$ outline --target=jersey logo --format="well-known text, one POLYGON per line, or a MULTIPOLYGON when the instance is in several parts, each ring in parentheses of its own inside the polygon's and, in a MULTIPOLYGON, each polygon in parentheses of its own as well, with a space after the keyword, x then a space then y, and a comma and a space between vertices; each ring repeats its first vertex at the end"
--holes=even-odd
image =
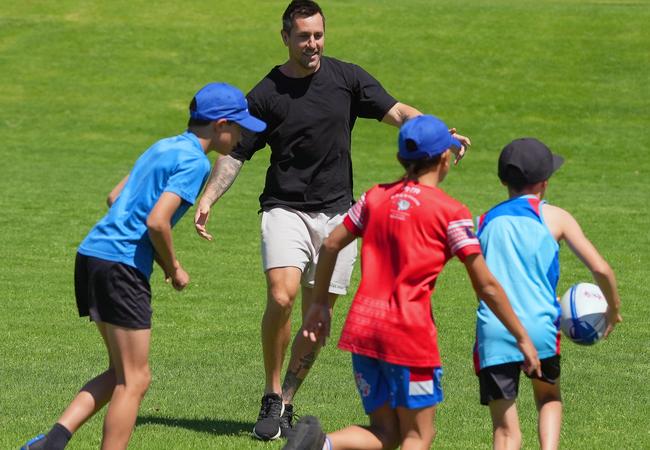
POLYGON ((397 206, 398 210, 403 211, 405 211, 409 209, 411 205, 410 202, 404 199, 400 199, 397 203, 397 206))
POLYGON ((355 376, 355 380, 359 391, 362 396, 362 397, 366 397, 370 395, 371 389, 371 387, 369 383, 364 379, 362 374, 356 371, 355 376))

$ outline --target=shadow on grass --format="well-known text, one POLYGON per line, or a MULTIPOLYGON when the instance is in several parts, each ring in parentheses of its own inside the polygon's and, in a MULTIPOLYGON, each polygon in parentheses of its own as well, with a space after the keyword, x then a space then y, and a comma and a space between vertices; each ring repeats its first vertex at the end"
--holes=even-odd
POLYGON ((169 427, 182 428, 199 432, 207 433, 215 435, 231 435, 250 434, 254 424, 247 422, 242 422, 226 420, 218 420, 206 418, 200 419, 176 418, 153 416, 139 416, 136 422, 136 426, 155 425, 160 425, 169 427))

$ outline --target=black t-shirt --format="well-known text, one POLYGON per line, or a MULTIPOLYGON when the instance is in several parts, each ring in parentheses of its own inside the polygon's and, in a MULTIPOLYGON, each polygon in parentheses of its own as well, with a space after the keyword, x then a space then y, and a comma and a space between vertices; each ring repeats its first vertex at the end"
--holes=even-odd
POLYGON ((283 75, 277 66, 248 93, 247 97, 251 114, 267 122, 267 130, 256 134, 243 129, 241 142, 230 155, 241 161, 248 160, 267 144, 271 147, 270 165, 267 171, 265 187, 260 197, 260 203, 263 210, 282 205, 303 211, 344 212, 350 207, 353 198, 352 189, 351 132, 357 117, 380 119, 398 102, 385 91, 379 82, 359 66, 322 56, 319 70, 306 78, 291 78, 283 75))

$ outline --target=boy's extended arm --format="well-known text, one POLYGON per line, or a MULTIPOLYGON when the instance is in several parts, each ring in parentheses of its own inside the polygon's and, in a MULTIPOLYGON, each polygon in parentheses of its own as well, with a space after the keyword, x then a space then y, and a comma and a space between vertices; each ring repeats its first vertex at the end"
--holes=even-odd
POLYGON ((241 169, 243 162, 227 155, 220 155, 215 162, 210 176, 203 193, 197 205, 194 221, 197 233, 203 238, 207 240, 212 240, 213 236, 207 232, 206 226, 212 205, 226 192, 235 180, 241 169))
POLYGON ((499 283, 489 270, 481 253, 468 256, 464 262, 476 294, 483 300, 515 338, 518 346, 525 358, 524 369, 528 374, 536 373, 541 377, 541 367, 537 352, 531 340, 526 331, 514 312, 506 295, 503 289, 499 283))
POLYGON ((325 240, 319 251, 318 262, 316 270, 312 305, 308 311, 303 322, 303 336, 309 339, 313 342, 320 340, 323 345, 330 332, 331 312, 328 295, 328 291, 332 275, 339 251, 357 238, 342 223, 335 228, 325 240))
POLYGON ((608 326, 605 332, 605 338, 609 335, 617 323, 621 322, 620 309, 621 302, 618 291, 615 274, 607 262, 600 254, 595 247, 584 234, 579 224, 571 214, 561 208, 546 204, 543 207, 544 217, 557 240, 565 240, 572 251, 585 265, 591 272, 594 279, 606 298, 608 305, 607 318, 608 326))
POLYGON ((182 267, 176 258, 173 246, 171 220, 173 215, 181 204, 182 200, 178 195, 170 192, 163 192, 151 211, 147 219, 148 234, 154 249, 156 262, 160 265, 164 272, 166 279, 170 279, 174 288, 179 291, 186 287, 189 282, 189 276, 182 267))

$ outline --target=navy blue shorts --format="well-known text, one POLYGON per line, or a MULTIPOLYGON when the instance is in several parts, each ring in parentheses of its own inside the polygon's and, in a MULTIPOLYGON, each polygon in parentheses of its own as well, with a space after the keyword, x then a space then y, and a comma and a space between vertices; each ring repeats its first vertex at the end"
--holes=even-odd
MULTIPOLYGON (((479 371, 480 402, 484 405, 488 405, 490 401, 501 399, 510 400, 517 398, 518 392, 522 361, 485 367, 479 371)), ((554 385, 558 382, 560 375, 560 354, 555 356, 541 360, 542 377, 538 377, 535 375, 527 377, 537 379, 554 385)))
POLYGON ((122 263, 95 258, 77 253, 75 265, 75 292, 78 311, 80 317, 90 316, 91 321, 103 322, 130 329, 150 329, 152 313, 151 304, 151 291, 149 283, 145 276, 137 269, 122 263))
POLYGON ((353 368, 358 391, 361 397, 366 414, 370 414, 386 403, 393 409, 400 407, 411 409, 425 408, 437 405, 443 400, 443 393, 441 384, 442 368, 438 367, 410 367, 393 364, 373 358, 353 353, 352 356, 353 368))

